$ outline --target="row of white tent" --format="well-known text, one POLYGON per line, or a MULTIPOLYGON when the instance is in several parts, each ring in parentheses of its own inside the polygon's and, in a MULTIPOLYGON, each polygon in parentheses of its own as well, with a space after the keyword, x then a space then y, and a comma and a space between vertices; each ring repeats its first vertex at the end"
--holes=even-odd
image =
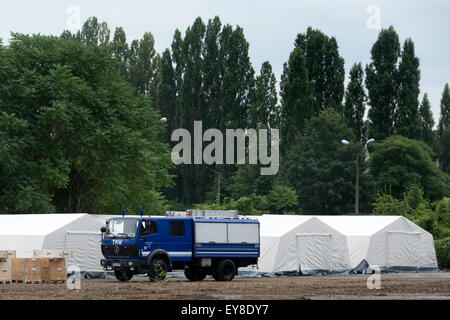
POLYGON ((280 272, 299 271, 303 273, 320 272, 340 272, 353 270, 360 265, 376 266, 383 270, 389 271, 404 270, 433 270, 438 269, 433 238, 431 234, 402 216, 304 216, 264 215, 256 218, 260 221, 261 245, 261 257, 258 263, 260 272, 280 272))
MULTIPOLYGON (((265 273, 300 271, 306 273, 319 271, 332 272, 351 271, 363 262, 369 265, 389 269, 429 270, 438 269, 433 238, 431 234, 402 216, 304 216, 282 215, 263 215, 250 217, 258 219, 260 223, 260 246, 261 254, 258 264, 258 271, 265 273)), ((84 271, 102 271, 99 262, 102 257, 100 246, 101 235, 100 229, 111 216, 83 214, 52 214, 6 215, 0 214, 0 250, 16 250, 17 257, 31 257, 34 249, 50 249, 72 251, 73 258, 68 260, 68 265, 76 264, 84 271)))

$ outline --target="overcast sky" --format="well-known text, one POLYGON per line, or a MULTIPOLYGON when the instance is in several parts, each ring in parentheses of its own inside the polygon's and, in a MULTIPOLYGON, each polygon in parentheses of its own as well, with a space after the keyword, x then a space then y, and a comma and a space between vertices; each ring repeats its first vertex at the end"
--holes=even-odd
POLYGON ((76 5, 80 10, 81 23, 91 16, 96 16, 101 21, 106 21, 113 33, 116 26, 122 26, 126 32, 128 41, 139 38, 147 31, 151 31, 155 38, 157 51, 161 52, 171 44, 174 31, 177 27, 183 32, 199 15, 205 23, 217 14, 224 24, 238 25, 244 28, 245 35, 250 44, 250 57, 254 68, 258 74, 261 64, 267 60, 272 64, 275 73, 279 81, 283 64, 287 60, 297 33, 304 32, 308 26, 319 29, 328 35, 336 37, 341 55, 345 60, 345 67, 347 74, 352 64, 361 61, 364 65, 369 62, 371 47, 378 35, 377 23, 383 28, 393 25, 403 43, 406 38, 411 37, 415 44, 416 54, 420 59, 421 79, 421 98, 424 92, 428 92, 436 122, 438 121, 440 100, 445 83, 450 82, 450 40, 449 36, 450 24, 450 1, 442 0, 416 1, 334 0, 276 0, 176 0, 155 1, 121 0, 72 1, 58 0, 43 0, 39 1, 13 0, 0 2, 0 37, 6 43, 11 31, 29 34, 35 33, 59 35, 73 20, 73 12, 69 8, 76 5))

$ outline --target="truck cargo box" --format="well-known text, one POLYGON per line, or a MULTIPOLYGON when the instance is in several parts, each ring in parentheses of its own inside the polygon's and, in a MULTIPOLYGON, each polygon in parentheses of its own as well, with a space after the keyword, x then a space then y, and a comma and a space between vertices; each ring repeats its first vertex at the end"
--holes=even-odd
POLYGON ((257 220, 239 219, 194 219, 195 229, 194 239, 195 245, 195 249, 194 256, 199 257, 214 256, 247 257, 251 258, 259 256, 259 224, 257 220))

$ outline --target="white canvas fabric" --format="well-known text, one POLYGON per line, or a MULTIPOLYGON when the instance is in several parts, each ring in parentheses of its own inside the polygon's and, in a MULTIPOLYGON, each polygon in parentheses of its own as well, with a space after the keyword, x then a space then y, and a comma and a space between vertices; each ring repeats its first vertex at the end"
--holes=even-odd
POLYGON ((264 215, 251 217, 260 220, 261 230, 261 256, 258 263, 259 272, 288 272, 295 271, 308 272, 318 270, 333 272, 352 269, 359 265, 362 261, 366 260, 370 266, 378 266, 382 268, 437 269, 437 263, 433 238, 431 234, 402 216, 303 216, 264 215))
POLYGON ((316 216, 322 221, 346 236, 350 255, 350 263, 352 267, 357 266, 364 258, 371 265, 389 268, 405 267, 410 268, 437 268, 437 262, 433 237, 430 233, 415 224, 403 216, 316 216))
POLYGON ((307 272, 319 270, 336 271, 348 270, 350 267, 349 254, 345 236, 327 225, 314 216, 304 216, 265 215, 257 217, 252 217, 259 220, 261 233, 261 254, 258 264, 259 272, 281 272, 298 271, 307 272))
POLYGON ((100 244, 101 236, 100 228, 103 224, 99 220, 88 214, 36 214, 14 215, 0 215, 0 250, 16 250, 16 257, 33 257, 33 249, 63 250, 72 251, 72 258, 67 260, 66 266, 75 265, 80 267, 81 271, 101 271, 100 260, 102 257, 100 244))

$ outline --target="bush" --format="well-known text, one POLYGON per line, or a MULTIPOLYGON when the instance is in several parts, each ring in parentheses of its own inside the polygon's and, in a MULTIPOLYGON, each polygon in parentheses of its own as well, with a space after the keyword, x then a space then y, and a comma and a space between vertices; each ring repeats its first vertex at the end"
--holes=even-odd
POLYGON ((450 198, 443 198, 441 201, 437 202, 436 207, 436 212, 439 223, 440 223, 445 226, 445 227, 450 228, 450 198))
POLYGON ((409 216, 410 209, 407 204, 403 201, 398 200, 385 190, 384 192, 378 192, 377 197, 376 195, 376 200, 373 204, 373 213, 377 214, 386 215, 396 215, 409 216))
POLYGON ((443 239, 435 241, 436 254, 439 268, 442 269, 450 269, 450 237, 448 237, 443 239))

